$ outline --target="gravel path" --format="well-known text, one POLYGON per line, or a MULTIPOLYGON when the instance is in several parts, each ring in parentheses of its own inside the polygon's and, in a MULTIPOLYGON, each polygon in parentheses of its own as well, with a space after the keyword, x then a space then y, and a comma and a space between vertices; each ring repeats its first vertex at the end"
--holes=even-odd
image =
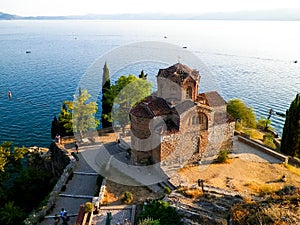
POLYGON ((234 139, 232 152, 233 152, 232 156, 235 156, 247 161, 258 162, 281 163, 282 161, 272 156, 261 151, 242 142, 238 141, 238 137, 234 135, 234 139))

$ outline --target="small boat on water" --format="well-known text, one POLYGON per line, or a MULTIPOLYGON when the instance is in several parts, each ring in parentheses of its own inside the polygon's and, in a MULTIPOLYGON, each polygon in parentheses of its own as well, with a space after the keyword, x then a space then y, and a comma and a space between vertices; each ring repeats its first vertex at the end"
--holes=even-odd
POLYGON ((10 101, 12 98, 12 92, 10 91, 8 91, 8 97, 10 101))
POLYGON ((27 50, 26 53, 27 54, 31 53, 31 51, 29 50, 27 50))

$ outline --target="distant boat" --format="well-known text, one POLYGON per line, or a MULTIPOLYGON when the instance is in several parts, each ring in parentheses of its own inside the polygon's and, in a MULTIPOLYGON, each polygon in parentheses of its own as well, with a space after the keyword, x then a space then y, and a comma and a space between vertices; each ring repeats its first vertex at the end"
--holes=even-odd
POLYGON ((27 50, 26 53, 27 54, 31 53, 31 51, 29 50, 27 50))
POLYGON ((12 92, 10 91, 8 91, 8 98, 11 99, 12 99, 12 92))
POLYGON ((299 62, 297 61, 297 60, 293 62, 295 63, 299 62))
POLYGON ((185 49, 188 47, 184 46, 182 47, 185 49))
POLYGON ((167 39, 167 36, 164 36, 165 39, 167 39))

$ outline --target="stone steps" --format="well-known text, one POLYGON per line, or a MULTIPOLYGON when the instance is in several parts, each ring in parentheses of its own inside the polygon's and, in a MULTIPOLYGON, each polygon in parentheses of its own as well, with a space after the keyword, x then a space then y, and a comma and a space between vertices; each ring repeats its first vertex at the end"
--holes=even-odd
POLYGON ((179 213, 185 218, 184 224, 198 225, 199 224, 218 224, 222 225, 228 224, 228 219, 230 214, 230 210, 233 205, 237 203, 242 201, 242 197, 234 195, 234 193, 229 193, 231 194, 226 196, 227 190, 223 190, 216 188, 208 187, 214 192, 207 192, 202 196, 195 199, 191 199, 184 196, 179 193, 173 192, 167 197, 167 200, 170 201, 173 206, 177 208, 179 213))
POLYGON ((91 200, 94 196, 83 195, 79 195, 67 194, 61 194, 63 193, 59 194, 60 197, 64 197, 75 198, 79 198, 90 199, 91 200))
POLYGON ((98 176, 98 173, 90 172, 84 172, 78 171, 74 171, 73 174, 76 175, 83 175, 94 176, 98 176))
POLYGON ((158 184, 160 186, 164 189, 166 187, 168 187, 172 190, 178 189, 176 187, 167 180, 165 181, 163 181, 158 184))

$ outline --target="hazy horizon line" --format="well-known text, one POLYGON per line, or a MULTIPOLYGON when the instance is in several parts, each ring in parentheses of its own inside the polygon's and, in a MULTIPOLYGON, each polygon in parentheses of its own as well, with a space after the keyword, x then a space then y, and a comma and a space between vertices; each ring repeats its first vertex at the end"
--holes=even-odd
POLYGON ((237 11, 223 12, 215 11, 217 12, 195 13, 182 13, 178 14, 160 12, 134 13, 115 13, 101 14, 91 13, 80 15, 67 15, 49 16, 45 15, 35 16, 22 16, 15 14, 0 12, 0 19, 5 20, 5 19, 9 20, 34 19, 60 19, 71 20, 86 19, 90 20, 105 19, 136 19, 163 20, 167 19, 168 20, 198 20, 196 19, 203 20, 205 19, 210 20, 290 20, 294 21, 300 20, 300 8, 280 8, 282 9, 259 10, 243 10, 237 11))

